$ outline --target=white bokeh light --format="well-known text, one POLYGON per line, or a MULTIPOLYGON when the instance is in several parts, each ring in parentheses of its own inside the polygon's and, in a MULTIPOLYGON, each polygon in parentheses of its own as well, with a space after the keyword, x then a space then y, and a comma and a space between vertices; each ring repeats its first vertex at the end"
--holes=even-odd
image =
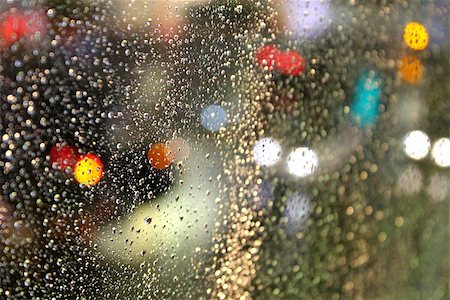
POLYGON ((434 174, 430 179, 429 185, 426 190, 427 194, 431 197, 432 200, 437 202, 445 200, 447 198, 449 190, 449 183, 447 174, 434 174))
POLYGON ((291 30, 294 35, 301 37, 312 38, 320 36, 332 22, 333 14, 330 0, 315 0, 311 1, 301 0, 288 0, 283 3, 282 10, 284 16, 283 21, 286 25, 287 29, 291 30))
POLYGON ((422 159, 426 157, 430 149, 431 145, 430 140, 427 134, 421 131, 411 131, 404 137, 403 142, 403 149, 406 155, 414 160, 418 160, 422 159))
POLYGON ((399 176, 397 181, 397 185, 401 192, 406 195, 412 195, 419 192, 423 186, 423 176, 421 170, 413 165, 406 168, 399 176))
POLYGON ((255 160, 258 165, 265 166, 271 166, 277 163, 281 156, 281 146, 278 141, 272 138, 267 137, 257 141, 254 146, 253 151, 253 155, 255 160))
POLYGON ((305 177, 312 174, 318 166, 319 160, 317 155, 312 149, 305 147, 299 147, 290 153, 287 159, 287 164, 289 173, 299 177, 305 177))
POLYGON ((306 194, 300 192, 296 192, 292 195, 291 195, 286 204, 285 215, 287 219, 287 230, 288 234, 293 235, 300 231, 303 231, 306 227, 308 218, 310 214, 311 210, 311 198, 306 194))
POLYGON ((431 155, 433 159, 436 164, 437 165, 441 167, 449 167, 450 165, 450 139, 448 138, 439 138, 433 145, 432 152, 431 150, 431 155))

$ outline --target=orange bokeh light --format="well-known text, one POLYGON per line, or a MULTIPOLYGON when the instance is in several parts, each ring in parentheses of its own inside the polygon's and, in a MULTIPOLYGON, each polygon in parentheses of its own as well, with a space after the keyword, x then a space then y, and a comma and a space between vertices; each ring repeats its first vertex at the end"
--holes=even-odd
POLYGON ((401 63, 399 67, 399 72, 401 76, 402 80, 403 80, 408 83, 413 84, 417 84, 421 82, 422 81, 423 73, 423 66, 420 60, 420 59, 417 58, 413 56, 406 56, 401 59, 401 63))
POLYGON ((174 154, 170 147, 169 147, 163 143, 158 143, 151 145, 151 146, 147 154, 147 157, 150 162, 150 163, 155 169, 162 170, 170 166, 170 165, 174 160, 174 154))

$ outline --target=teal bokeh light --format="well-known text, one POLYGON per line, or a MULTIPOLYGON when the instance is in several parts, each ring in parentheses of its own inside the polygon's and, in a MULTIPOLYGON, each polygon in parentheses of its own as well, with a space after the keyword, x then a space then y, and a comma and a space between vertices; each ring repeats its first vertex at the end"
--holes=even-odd
POLYGON ((351 110, 352 118, 361 128, 365 128, 375 123, 379 114, 379 107, 381 95, 381 88, 382 84, 380 75, 375 71, 367 71, 360 76, 357 82, 351 110))

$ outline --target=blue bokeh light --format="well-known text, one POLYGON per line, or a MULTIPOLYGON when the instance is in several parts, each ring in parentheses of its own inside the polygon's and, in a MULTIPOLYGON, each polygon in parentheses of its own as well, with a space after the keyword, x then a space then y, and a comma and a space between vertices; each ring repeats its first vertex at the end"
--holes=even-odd
POLYGON ((202 112, 201 113, 201 124, 207 129, 213 132, 215 132, 226 125, 227 121, 227 114, 225 110, 220 106, 215 104, 211 104, 204 108, 202 112))

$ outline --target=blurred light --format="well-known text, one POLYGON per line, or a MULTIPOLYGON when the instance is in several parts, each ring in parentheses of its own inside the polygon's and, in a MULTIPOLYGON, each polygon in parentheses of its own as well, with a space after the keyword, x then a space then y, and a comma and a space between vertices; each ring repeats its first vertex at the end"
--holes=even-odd
POLYGON ((88 154, 80 157, 75 165, 74 172, 75 178, 79 184, 90 186, 95 185, 99 182, 102 177, 103 173, 103 164, 101 160, 97 155, 93 154, 88 154))
POLYGON ((398 179, 397 184, 401 192, 405 194, 406 195, 411 195, 415 193, 419 192, 422 187, 423 183, 423 178, 422 173, 418 167, 414 166, 409 166, 399 175, 398 179))
POLYGON ((0 22, 0 39, 3 44, 9 46, 20 39, 24 34, 23 30, 24 28, 24 24, 25 20, 22 14, 18 12, 10 12, 12 13, 7 12, 0 16, 1 21, 0 22))
POLYGON ((275 61, 276 57, 277 56, 279 51, 276 46, 272 45, 261 46, 256 54, 256 56, 258 63, 262 68, 266 67, 269 69, 267 70, 272 70, 275 65, 275 61))
POLYGON ((169 140, 167 143, 168 147, 171 149, 174 155, 174 160, 177 161, 181 161, 188 158, 188 157, 190 153, 190 147, 186 140, 185 140, 181 138, 176 138, 169 140))
POLYGON ((296 36, 310 38, 317 37, 324 32, 331 22, 331 14, 332 12, 329 0, 313 0, 309 1, 303 0, 300 1, 296 0, 289 0, 284 2, 282 7, 283 11, 284 19, 285 24, 288 30, 292 31, 296 36))
POLYGON ((430 149, 430 140, 428 136, 424 132, 420 131, 411 131, 404 137, 403 142, 403 149, 406 155, 414 160, 418 160, 422 159, 426 157, 430 149))
POLYGON ((167 146, 163 143, 158 143, 151 145, 151 146, 147 154, 147 158, 154 169, 162 170, 170 166, 174 160, 174 154, 172 150, 167 146))
POLYGON ((288 233, 294 234, 300 231, 305 229, 310 212, 311 208, 311 201, 309 196, 303 193, 295 192, 288 200, 286 206, 285 212, 285 216, 287 219, 288 233))
POLYGON ((315 171, 318 166, 319 161, 316 153, 312 150, 306 147, 300 147, 290 153, 287 159, 288 171, 292 174, 299 177, 304 177, 310 175, 315 171))
POLYGON ((414 50, 423 50, 427 47, 429 40, 429 38, 428 33, 426 29, 422 24, 415 22, 410 22, 405 26, 404 31, 404 37, 403 35, 404 41, 407 46, 414 50))
POLYGON ((1 44, 9 46, 15 42, 22 38, 26 38, 29 40, 40 40, 47 32, 48 19, 45 13, 41 11, 33 10, 22 12, 12 11, 5 13, 0 16, 0 38, 1 44))
POLYGON ((284 51, 280 50, 274 45, 268 45, 260 48, 257 53, 256 56, 258 63, 262 68, 267 68, 269 71, 274 69, 285 75, 290 75, 294 76, 298 75, 304 71, 305 65, 305 61, 303 57, 298 53, 292 50, 288 50, 284 51))
POLYGON ((271 166, 277 163, 281 156, 281 146, 278 141, 272 138, 268 137, 257 141, 253 149, 253 155, 255 160, 258 165, 265 166, 271 166))
POLYGON ((207 129, 213 132, 215 132, 226 125, 227 121, 227 116, 226 112, 222 107, 218 105, 213 104, 206 107, 205 107, 201 113, 201 124, 207 129))
POLYGON ((280 51, 276 57, 275 62, 275 68, 285 75, 289 75, 296 76, 303 72, 305 67, 305 62, 302 56, 298 53, 292 50, 285 51, 280 51))
POLYGON ((59 143, 51 147, 49 154, 51 163, 60 169, 73 168, 79 157, 78 150, 76 147, 68 145, 63 145, 59 143))
POLYGON ((446 174, 435 174, 430 178, 430 182, 429 185, 426 190, 427 194, 431 197, 431 199, 438 202, 446 199, 449 191, 450 186, 449 185, 448 175, 446 174))
POLYGON ((368 126, 373 124, 376 120, 378 116, 379 112, 378 107, 380 102, 381 92, 381 79, 377 72, 373 71, 369 71, 361 75, 357 82, 352 109, 352 115, 355 121, 360 127, 364 128, 368 126))
POLYGON ((421 82, 422 81, 423 73, 423 66, 420 60, 420 59, 417 58, 413 56, 406 56, 402 58, 400 67, 399 68, 399 72, 403 80, 411 84, 417 84, 421 82))
POLYGON ((448 138, 441 138, 434 142, 431 152, 431 155, 433 159, 436 164, 437 165, 441 167, 449 167, 450 165, 450 139, 448 138))

